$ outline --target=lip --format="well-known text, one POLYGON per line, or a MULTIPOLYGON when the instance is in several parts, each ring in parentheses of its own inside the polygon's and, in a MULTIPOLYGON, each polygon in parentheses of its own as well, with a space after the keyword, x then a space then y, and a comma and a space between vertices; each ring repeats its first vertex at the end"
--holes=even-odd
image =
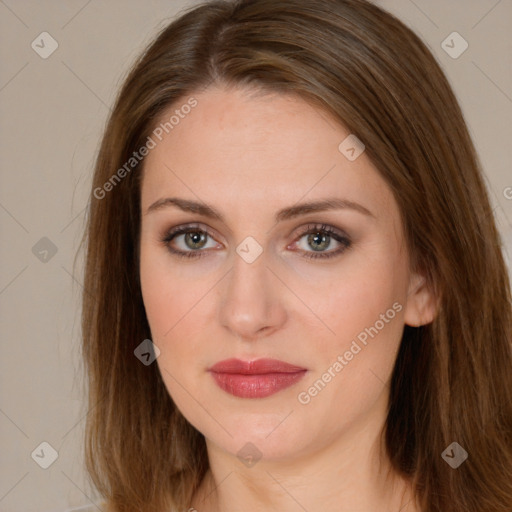
POLYGON ((208 370, 219 387, 229 394, 243 398, 265 398, 293 385, 304 377, 307 369, 274 359, 260 359, 252 361, 244 361, 237 359, 228 359, 217 363, 208 370))

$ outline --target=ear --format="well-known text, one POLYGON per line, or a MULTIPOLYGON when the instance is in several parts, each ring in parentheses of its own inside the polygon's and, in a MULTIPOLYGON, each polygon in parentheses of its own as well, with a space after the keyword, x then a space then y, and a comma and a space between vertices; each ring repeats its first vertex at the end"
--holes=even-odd
POLYGON ((422 274, 411 274, 406 302, 404 317, 405 324, 413 327, 417 327, 431 323, 437 315, 439 308, 439 297, 436 297, 433 290, 428 285, 426 279, 422 274))

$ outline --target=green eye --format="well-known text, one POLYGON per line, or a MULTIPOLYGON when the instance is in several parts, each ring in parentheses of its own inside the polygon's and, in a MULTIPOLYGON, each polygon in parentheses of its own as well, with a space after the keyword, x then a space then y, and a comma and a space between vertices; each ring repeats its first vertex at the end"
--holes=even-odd
POLYGON ((190 231, 185 234, 184 241, 188 248, 195 250, 203 248, 205 244, 208 235, 206 233, 197 231, 190 231))
POLYGON ((162 241, 171 253, 182 257, 195 258, 203 256, 205 252, 201 250, 207 247, 208 238, 212 238, 207 231, 204 230, 197 226, 182 226, 171 230, 163 239, 162 241), (178 242, 181 247, 176 248, 171 245, 178 242))
POLYGON ((325 249, 329 246, 331 239, 329 235, 320 235, 320 233, 313 234, 309 234, 307 240, 309 245, 316 251, 321 251, 325 249))
POLYGON ((323 224, 321 225, 309 225, 298 238, 298 241, 307 236, 306 243, 307 244, 306 248, 299 248, 304 252, 304 256, 308 258, 330 258, 338 255, 345 251, 351 244, 350 238, 328 225, 323 224), (340 246, 337 250, 326 251, 334 240, 340 246), (310 247, 312 251, 308 250, 310 247))
MULTIPOLYGON (((324 259, 330 258, 339 255, 351 246, 351 241, 344 233, 331 226, 323 224, 313 224, 306 227, 295 240, 294 244, 297 246, 300 240, 305 239, 305 247, 299 247, 299 252, 302 252, 304 257, 313 259, 317 258, 324 259), (334 241, 339 246, 333 250, 328 250, 334 241)), ((212 236, 208 232, 197 225, 187 225, 174 228, 166 234, 162 241, 171 253, 180 257, 191 258, 198 258, 207 255, 208 251, 202 249, 210 249, 216 247, 216 243, 212 236), (208 246, 209 238, 212 245, 208 246)))

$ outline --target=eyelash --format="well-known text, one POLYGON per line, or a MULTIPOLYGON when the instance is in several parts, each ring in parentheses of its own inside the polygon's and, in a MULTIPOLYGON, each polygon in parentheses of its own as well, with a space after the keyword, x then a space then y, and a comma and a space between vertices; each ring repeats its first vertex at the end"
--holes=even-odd
MULTIPOLYGON (((327 252, 314 252, 304 251, 305 257, 311 259, 321 259, 326 260, 341 254, 351 246, 352 242, 347 236, 342 234, 331 226, 324 224, 309 224, 298 235, 294 242, 298 241, 306 235, 319 233, 326 235, 340 243, 341 247, 336 250, 327 252)), ((201 233, 213 239, 209 232, 203 229, 198 225, 184 225, 170 230, 162 239, 162 241, 171 253, 183 258, 199 258, 204 256, 206 251, 201 249, 197 250, 184 251, 173 249, 170 244, 174 238, 182 234, 193 233, 201 233)))

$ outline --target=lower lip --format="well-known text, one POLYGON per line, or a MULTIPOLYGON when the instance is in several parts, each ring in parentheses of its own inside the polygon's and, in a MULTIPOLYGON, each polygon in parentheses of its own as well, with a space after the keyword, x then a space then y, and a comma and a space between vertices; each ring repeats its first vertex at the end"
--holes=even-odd
POLYGON ((280 391, 293 385, 301 379, 307 371, 305 370, 297 372, 286 373, 253 374, 253 375, 210 372, 219 387, 228 393, 237 397, 246 398, 262 398, 270 396, 280 391))

